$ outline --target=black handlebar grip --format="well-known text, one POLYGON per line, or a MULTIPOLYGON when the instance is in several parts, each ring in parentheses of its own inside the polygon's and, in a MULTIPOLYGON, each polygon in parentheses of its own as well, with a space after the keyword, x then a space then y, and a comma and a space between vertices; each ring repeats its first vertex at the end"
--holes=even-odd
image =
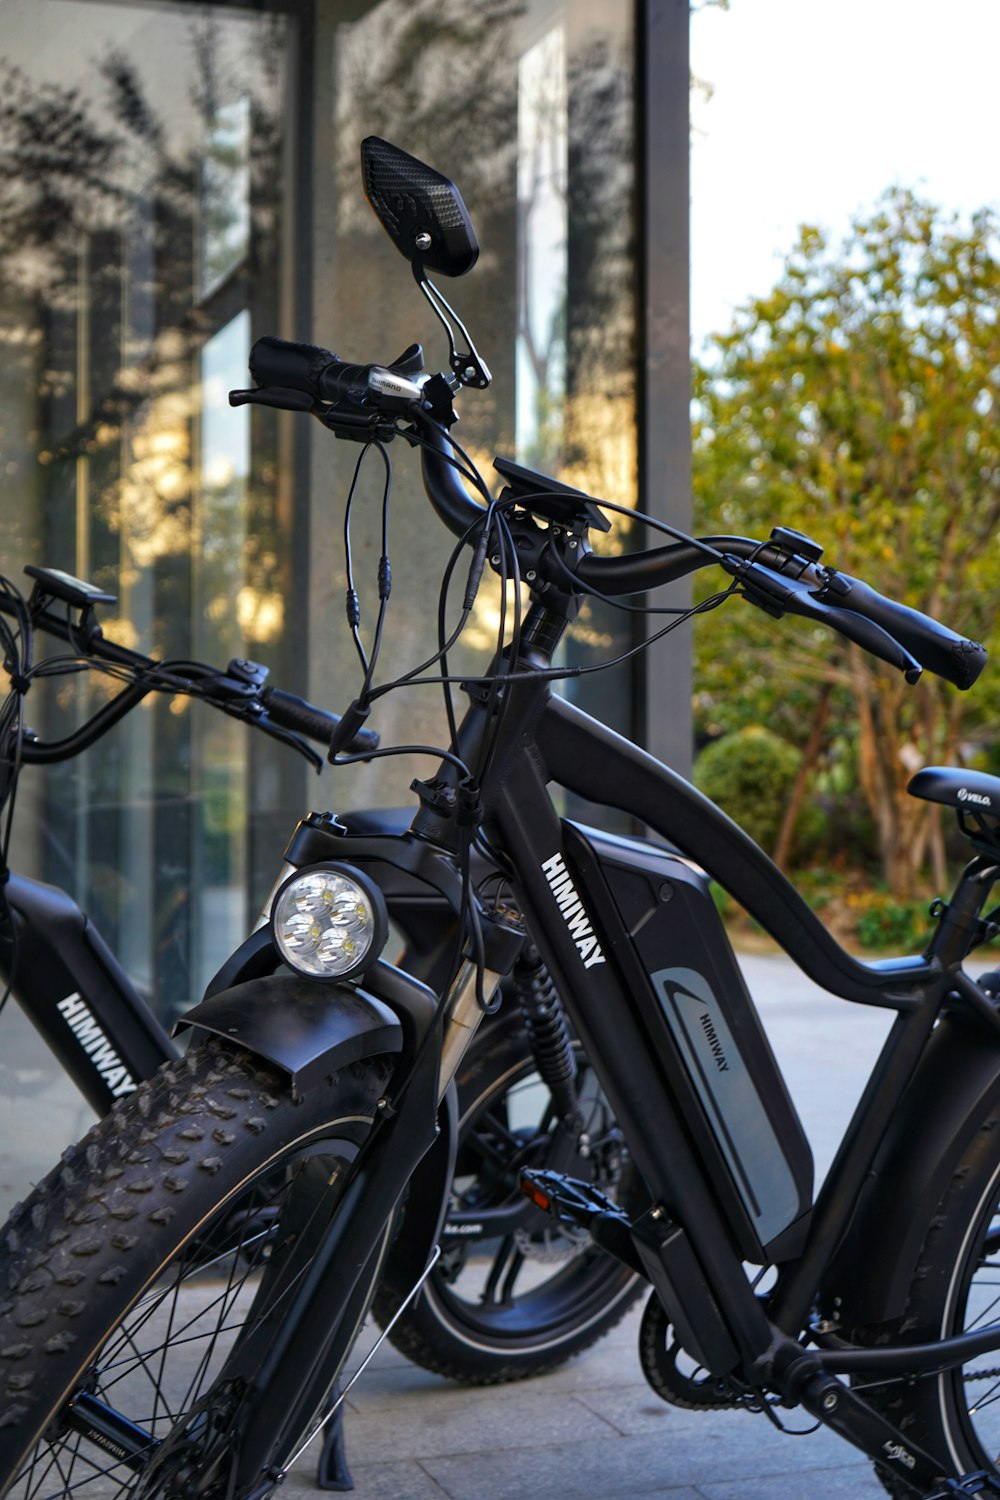
POLYGON ((326 348, 264 336, 256 341, 252 348, 249 362, 251 375, 258 386, 300 390, 321 401, 360 405, 368 393, 371 364, 359 365, 345 362, 326 348))
MULTIPOLYGON (((260 697, 271 719, 280 726, 301 734, 326 746, 330 744, 332 735, 341 723, 340 716, 318 708, 299 696, 272 687, 264 689, 260 697)), ((377 732, 362 728, 354 735, 349 748, 353 754, 378 748, 379 736, 377 732)))
POLYGON ((963 690, 970 688, 978 678, 987 660, 987 649, 978 642, 962 637, 923 613, 889 599, 861 581, 832 570, 822 596, 836 606, 852 610, 879 625, 905 647, 926 669, 963 690))
POLYGON ((273 336, 264 336, 255 342, 251 351, 249 365, 251 375, 257 385, 263 387, 276 386, 304 391, 316 398, 320 393, 319 381, 327 368, 340 363, 337 356, 329 350, 316 346, 283 340, 273 336))

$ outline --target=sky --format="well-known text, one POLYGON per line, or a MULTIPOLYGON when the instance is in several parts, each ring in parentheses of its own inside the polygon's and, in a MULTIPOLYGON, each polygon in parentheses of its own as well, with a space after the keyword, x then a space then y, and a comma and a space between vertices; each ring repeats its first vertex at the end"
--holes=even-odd
POLYGON ((736 305, 773 287, 801 222, 823 226, 839 240, 857 211, 867 209, 889 185, 912 186, 941 207, 967 215, 985 204, 1000 205, 1000 0, 730 0, 729 11, 707 8, 691 16, 692 75, 711 87, 710 95, 697 86, 692 95, 692 349, 698 353, 709 333, 729 327, 736 305))

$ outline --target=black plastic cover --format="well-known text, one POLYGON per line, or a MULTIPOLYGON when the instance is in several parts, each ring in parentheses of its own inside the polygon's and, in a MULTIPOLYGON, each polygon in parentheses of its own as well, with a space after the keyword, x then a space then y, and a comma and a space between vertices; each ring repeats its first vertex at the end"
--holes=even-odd
POLYGON ((296 976, 281 974, 251 980, 215 995, 184 1014, 174 1031, 194 1028, 217 1035, 273 1063, 289 1075, 297 1093, 309 1088, 329 1074, 360 1060, 383 1053, 399 1053, 403 1046, 403 1027, 388 1005, 362 990, 343 985, 320 986, 296 976))
POLYGON ((365 195, 379 220, 404 257, 424 268, 453 278, 464 274, 473 268, 480 252, 477 237, 461 196, 455 185, 438 171, 381 138, 370 136, 361 143, 361 161, 365 195))
MULTIPOLYGON (((808 1212, 812 1202, 813 1164, 810 1147, 713 902, 707 877, 678 856, 646 844, 587 831, 586 835, 642 966, 649 989, 642 1008, 662 1059, 671 1061, 679 1100, 687 1097, 686 1121, 742 1245, 770 1247, 771 1258, 782 1259, 795 1252, 796 1238, 785 1233, 808 1212)), ((579 825, 565 824, 567 854, 575 854, 575 841, 585 837, 579 825)), ((592 878, 582 863, 575 866, 581 885, 592 878)))

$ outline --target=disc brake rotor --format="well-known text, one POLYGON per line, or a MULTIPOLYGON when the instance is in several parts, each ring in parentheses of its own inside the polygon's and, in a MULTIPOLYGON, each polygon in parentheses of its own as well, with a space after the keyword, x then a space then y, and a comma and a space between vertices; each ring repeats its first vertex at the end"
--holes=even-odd
POLYGON ((525 1258, 546 1264, 553 1264, 572 1259, 581 1254, 590 1242, 589 1234, 585 1229, 566 1226, 563 1230, 546 1227, 540 1232, 534 1232, 521 1228, 515 1230, 515 1239, 518 1249, 525 1258))

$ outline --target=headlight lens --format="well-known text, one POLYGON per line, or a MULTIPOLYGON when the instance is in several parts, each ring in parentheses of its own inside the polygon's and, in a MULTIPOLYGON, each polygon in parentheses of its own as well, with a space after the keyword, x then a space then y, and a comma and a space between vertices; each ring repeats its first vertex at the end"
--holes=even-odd
POLYGON ((348 865, 313 866, 292 876, 279 893, 274 904, 271 921, 275 943, 285 963, 298 973, 311 978, 330 979, 352 977, 374 962, 386 941, 387 921, 382 894, 374 884, 348 865))

